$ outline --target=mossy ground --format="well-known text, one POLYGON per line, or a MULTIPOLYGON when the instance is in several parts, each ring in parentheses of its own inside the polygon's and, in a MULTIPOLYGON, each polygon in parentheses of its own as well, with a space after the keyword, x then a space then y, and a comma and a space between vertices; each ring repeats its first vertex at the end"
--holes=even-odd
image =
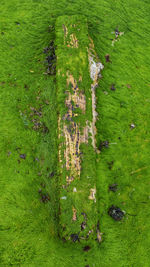
POLYGON ((149 164, 150 152, 149 112, 150 108, 149 47, 149 41, 150 6, 147 0, 119 1, 70 1, 48 1, 32 0, 21 1, 13 0, 5 1, 1 0, 1 37, 0 56, 1 62, 0 71, 1 75, 0 82, 0 109, 1 113, 0 126, 1 133, 0 138, 1 154, 0 175, 1 179, 0 216, 0 249, 1 255, 0 266, 63 266, 67 267, 76 266, 113 266, 141 266, 150 267, 149 252, 150 235, 149 226, 150 215, 149 206, 150 197, 149 180, 150 173, 149 164), (97 167, 100 221, 100 225, 104 240, 100 245, 96 244, 87 252, 83 252, 82 245, 62 243, 57 237, 57 153, 57 115, 55 78, 44 74, 45 70, 43 49, 55 36, 51 32, 57 17, 64 15, 81 14, 87 16, 89 32, 94 41, 95 47, 98 55, 104 65, 103 76, 97 89, 97 110, 99 114, 97 143, 108 139, 110 144, 108 149, 104 149, 99 156, 97 167), (126 212, 125 218, 119 223, 107 215, 108 207, 113 204, 118 206, 126 212), (41 121, 40 130, 36 131, 32 129, 36 114, 29 116, 32 112, 31 106, 37 110, 42 109, 42 116, 37 119, 41 121), (41 189, 49 193, 50 199, 47 203, 41 203, 38 191, 41 183, 45 183, 46 187, 41 189), (113 32, 117 26, 123 34, 113 47, 111 43, 114 36, 113 32), (110 183, 118 183, 118 189, 116 193, 107 191, 110 183), (105 54, 110 54, 111 63, 105 63, 105 54), (115 83, 116 91, 110 91, 111 83, 115 83), (131 122, 135 124, 135 129, 130 129, 131 122), (26 159, 21 159, 20 154, 26 154, 26 159), (109 163, 113 161, 111 169, 109 163))
POLYGON ((87 123, 92 122, 92 112, 91 87, 92 81, 90 77, 87 48, 89 47, 89 42, 87 24, 87 19, 83 16, 76 15, 74 16, 62 16, 57 19, 55 26, 56 42, 57 47, 56 51, 57 59, 57 102, 60 121, 59 124, 59 140, 60 146, 58 151, 62 154, 59 158, 59 190, 60 205, 59 214, 59 233, 60 237, 73 242, 71 237, 76 235, 77 241, 82 242, 86 245, 89 245, 91 240, 96 240, 97 223, 98 223, 97 203, 95 203, 94 199, 89 199, 91 189, 96 188, 96 173, 95 169, 96 159, 96 154, 92 146, 89 132, 89 140, 81 141, 81 137, 84 133, 84 129, 87 127, 87 123), (70 101, 68 105, 64 102, 69 98, 68 94, 72 97, 78 96, 79 100, 70 101), (70 37, 75 36, 76 44, 75 42, 70 44, 70 37), (67 176, 74 180, 68 183, 67 176), (82 99, 85 97, 85 102, 82 100, 82 107, 81 104, 81 95, 82 93, 82 99), (68 148, 71 161, 68 160, 68 148), (67 130, 65 130, 64 126, 68 126, 67 130), (73 150, 69 149, 73 144, 73 150), (85 227, 80 227, 85 223, 85 227), (76 108, 76 104, 78 104, 78 108, 76 108), (77 192, 73 192, 75 188, 77 192))

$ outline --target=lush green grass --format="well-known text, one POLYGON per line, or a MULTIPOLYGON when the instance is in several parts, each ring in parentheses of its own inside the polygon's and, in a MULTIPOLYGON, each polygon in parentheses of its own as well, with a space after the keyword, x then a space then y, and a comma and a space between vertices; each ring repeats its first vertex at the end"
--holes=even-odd
POLYGON ((150 35, 149 37, 150 9, 149 1, 145 0, 107 1, 81 1, 61 1, 1 0, 1 11, 0 22, 1 36, 0 57, 1 61, 0 72, 0 109, 1 113, 0 126, 0 145, 1 149, 0 158, 0 179, 1 183, 0 206, 0 249, 1 255, 0 266, 80 266, 119 266, 141 266, 150 267, 149 252, 150 235, 149 226, 150 215, 149 208, 150 195, 149 182, 149 161, 150 155, 149 110, 150 106, 149 49, 150 35), (45 56, 42 51, 55 36, 51 31, 57 17, 65 14, 84 14, 88 21, 89 32, 94 41, 96 50, 105 67, 103 72, 103 76, 97 89, 97 109, 99 114, 97 143, 108 139, 110 144, 108 149, 103 149, 98 159, 97 170, 100 219, 100 225, 104 240, 100 245, 95 244, 89 252, 82 252, 82 245, 62 243, 57 237, 57 162, 57 125, 56 86, 54 78, 43 74, 46 68, 44 64, 45 56), (107 213, 108 209, 114 203, 126 212, 125 218, 120 222, 114 221, 107 213), (42 182, 47 186, 43 189, 50 194, 50 200, 46 203, 41 203, 38 191, 42 182), (123 34, 113 47, 110 39, 114 38, 113 32, 117 26, 123 34), (42 118, 35 115, 29 116, 32 112, 31 107, 39 109, 42 104, 42 118), (36 131, 32 129, 35 116, 42 122, 41 127, 36 131), (118 191, 114 193, 108 191, 108 184, 118 183, 118 191), (110 54, 111 63, 105 63, 105 54, 110 54), (115 83, 116 91, 110 91, 111 83, 115 83), (26 159, 21 159, 19 154, 26 154, 26 159), (131 122, 136 125, 135 129, 130 129, 131 122), (50 131, 42 131, 46 125, 50 131), (108 167, 113 160, 112 169, 108 167), (52 171, 56 174, 51 177, 52 171))

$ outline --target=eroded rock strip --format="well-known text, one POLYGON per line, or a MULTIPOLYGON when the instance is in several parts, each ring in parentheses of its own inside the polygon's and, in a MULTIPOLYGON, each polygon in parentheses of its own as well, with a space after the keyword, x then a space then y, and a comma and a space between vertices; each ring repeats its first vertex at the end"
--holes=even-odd
POLYGON ((60 205, 59 224, 60 222, 59 233, 61 238, 75 242, 78 241, 87 241, 96 237, 97 233, 97 224, 98 218, 97 213, 95 160, 96 162, 96 144, 95 140, 96 130, 95 126, 97 113, 96 112, 96 104, 95 89, 98 83, 98 79, 100 71, 103 67, 95 54, 93 41, 88 37, 87 24, 86 19, 82 16, 72 16, 70 17, 64 16, 58 18, 56 24, 56 42, 57 48, 56 52, 57 58, 57 71, 58 109, 59 113, 58 118, 58 137, 59 143, 58 150, 59 169, 60 205))
POLYGON ((96 151, 96 142, 95 138, 96 134, 96 123, 97 115, 98 115, 96 111, 96 93, 95 91, 98 84, 98 81, 101 76, 100 72, 104 67, 102 63, 100 62, 94 49, 94 45, 93 41, 89 36, 90 43, 88 49, 88 56, 89 62, 90 76, 93 81, 93 82, 91 85, 92 103, 92 112, 93 116, 91 125, 92 143, 93 146, 96 151))

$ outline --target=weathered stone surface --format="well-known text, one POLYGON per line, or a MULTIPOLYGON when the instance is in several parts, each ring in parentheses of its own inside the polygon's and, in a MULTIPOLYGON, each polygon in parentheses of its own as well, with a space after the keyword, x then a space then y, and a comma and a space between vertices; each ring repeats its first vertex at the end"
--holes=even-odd
POLYGON ((56 43, 57 47, 56 51, 57 61, 57 78, 58 120, 58 133, 59 145, 58 150, 59 169, 60 173, 59 178, 60 195, 59 234, 63 239, 69 240, 75 242, 92 239, 96 239, 97 231, 97 224, 98 218, 97 213, 96 190, 96 170, 95 165, 97 148, 95 140, 96 130, 95 124, 97 115, 96 110, 96 104, 95 89, 98 84, 99 73, 103 66, 99 61, 95 52, 93 41, 88 35, 87 23, 85 17, 81 16, 72 16, 70 17, 64 16, 58 18, 56 24, 56 43))

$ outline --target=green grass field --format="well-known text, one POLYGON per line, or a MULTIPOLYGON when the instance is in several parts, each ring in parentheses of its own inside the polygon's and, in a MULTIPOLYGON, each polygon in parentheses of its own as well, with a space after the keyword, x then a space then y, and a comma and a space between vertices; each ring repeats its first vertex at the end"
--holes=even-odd
POLYGON ((0 112, 0 251, 0 266, 83 267, 87 266, 94 267, 150 267, 150 211, 149 207, 150 197, 150 170, 149 166, 150 150, 149 113, 150 107, 150 79, 149 75, 150 49, 150 36, 149 32, 150 18, 150 5, 148 0, 119 1, 107 0, 84 1, 64 0, 60 1, 38 0, 1 0, 0 11, 0 112), (88 252, 83 251, 83 244, 62 242, 58 236, 58 204, 58 172, 57 168, 58 154, 57 129, 57 87, 55 75, 47 75, 46 55, 43 51, 55 38, 55 23, 58 16, 76 14, 84 15, 87 19, 89 33, 94 42, 96 51, 104 67, 97 91, 97 110, 99 117, 97 124, 97 145, 104 141, 109 141, 109 148, 103 148, 97 159, 96 171, 97 175, 98 203, 100 223, 100 229, 103 234, 103 243, 94 242, 88 252), (122 221, 115 221, 108 214, 108 208, 113 205, 120 207, 126 213, 122 221), (112 47, 112 41, 115 37, 115 28, 124 33, 112 47), (108 190, 109 186, 114 183, 118 184, 118 190, 114 192, 108 190), (110 62, 106 62, 105 55, 110 54, 110 62), (113 83, 116 90, 110 90, 113 83), (134 129, 130 128, 131 123, 135 125, 134 129), (44 201, 42 196, 47 196, 44 201))

